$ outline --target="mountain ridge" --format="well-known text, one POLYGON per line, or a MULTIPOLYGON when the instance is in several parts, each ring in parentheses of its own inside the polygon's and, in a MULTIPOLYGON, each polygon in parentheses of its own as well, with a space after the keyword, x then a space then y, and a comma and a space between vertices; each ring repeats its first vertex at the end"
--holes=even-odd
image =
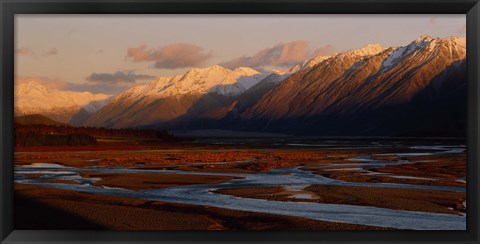
POLYGON ((168 121, 184 114, 192 110, 193 105, 203 103, 196 108, 196 110, 208 110, 219 106, 233 97, 242 93, 262 80, 268 74, 263 74, 251 68, 241 67, 231 70, 218 65, 214 65, 206 68, 195 68, 190 70, 183 74, 171 77, 161 78, 149 84, 132 88, 116 96, 113 100, 85 122, 85 125, 115 127, 143 126, 153 124, 157 121, 168 121), (156 87, 161 89, 153 90, 149 88, 156 87), (206 103, 211 102, 211 107, 206 103), (138 118, 137 122, 132 120, 138 118), (198 100, 203 97, 202 101, 198 100), (160 87, 157 83, 161 83, 160 87))
MULTIPOLYGON (((286 130, 289 123, 304 123, 299 128, 311 127, 324 134, 334 130, 340 123, 347 121, 341 130, 351 133, 357 133, 348 129, 351 119, 356 114, 368 113, 386 108, 408 103, 421 91, 426 88, 437 75, 445 71, 456 73, 466 73, 464 69, 457 71, 458 66, 450 66, 456 62, 465 62, 465 48, 449 38, 442 39, 438 38, 422 37, 405 46, 396 48, 389 48, 379 53, 365 58, 349 55, 335 59, 327 59, 314 66, 309 72, 293 76, 286 80, 270 94, 261 98, 257 104, 249 109, 238 118, 243 121, 242 128, 272 131, 279 130, 286 130), (385 69, 385 65, 394 64, 389 69, 385 69)), ((466 83, 465 77, 460 77, 461 83, 466 83)), ((361 122, 366 124, 362 130, 369 130, 366 122, 361 122)), ((367 117, 363 121, 370 121, 367 117)))
POLYGON ((465 37, 434 38, 423 35, 406 45, 397 47, 384 47, 379 44, 371 44, 329 56, 317 56, 285 70, 265 73, 246 67, 240 67, 233 70, 217 65, 201 68, 194 68, 182 74, 166 77, 160 77, 150 83, 133 87, 111 98, 104 104, 92 104, 83 108, 75 119, 78 125, 120 128, 127 127, 148 127, 178 130, 217 129, 279 133, 326 135, 391 135, 408 134, 412 131, 426 131, 432 127, 453 131, 455 126, 462 127, 466 122, 462 120, 466 113, 462 94, 466 94, 465 37), (426 121, 433 123, 426 113, 437 120, 436 125, 428 125, 426 121), (439 111, 438 106, 444 106, 446 111, 439 111), (441 118, 455 115, 459 118, 441 118), (455 105, 459 111, 454 111, 455 105))
POLYGON ((88 92, 84 92, 64 91, 56 89, 48 88, 35 80, 31 80, 28 82, 19 84, 15 86, 15 97, 14 110, 15 116, 18 116, 34 114, 42 114, 48 117, 63 123, 68 123, 75 113, 76 113, 85 107, 92 113, 96 112, 95 109, 100 107, 100 103, 110 97, 110 95, 104 94, 95 94, 88 92))

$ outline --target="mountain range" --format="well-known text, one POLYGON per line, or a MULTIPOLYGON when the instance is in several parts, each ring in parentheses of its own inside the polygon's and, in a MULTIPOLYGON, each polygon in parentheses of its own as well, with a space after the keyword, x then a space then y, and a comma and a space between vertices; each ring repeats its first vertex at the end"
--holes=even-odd
POLYGON ((72 120, 73 117, 83 112, 89 114, 95 113, 109 101, 110 95, 102 94, 94 94, 87 92, 61 91, 62 90, 48 88, 37 81, 33 80, 28 82, 16 85, 14 91, 15 91, 14 112, 15 116, 31 115, 36 114, 41 114, 56 121, 64 123, 70 123, 76 125, 82 124, 72 120))
POLYGON ((44 89, 33 83, 17 85, 15 111, 17 115, 41 114, 59 121, 76 125, 121 128, 126 127, 142 127, 178 130, 221 129, 303 135, 338 136, 354 136, 358 135, 381 136, 401 135, 464 136, 466 124, 466 57, 465 37, 434 38, 424 35, 405 46, 385 48, 378 44, 371 44, 364 47, 330 56, 317 56, 285 71, 266 73, 244 67, 232 70, 216 65, 201 69, 195 68, 183 74, 170 77, 162 77, 145 85, 136 86, 113 97, 104 94, 78 93, 44 89), (43 101, 46 96, 53 99, 43 101))

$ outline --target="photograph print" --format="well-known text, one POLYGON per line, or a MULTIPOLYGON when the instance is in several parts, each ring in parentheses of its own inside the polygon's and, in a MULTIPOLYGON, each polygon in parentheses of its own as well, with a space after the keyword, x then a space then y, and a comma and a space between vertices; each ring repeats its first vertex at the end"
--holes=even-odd
POLYGON ((412 230, 466 230, 466 137, 467 115, 466 15, 38 15, 16 14, 15 19, 14 149, 14 229, 25 230, 187 230, 288 231, 362 230, 385 231, 412 230))

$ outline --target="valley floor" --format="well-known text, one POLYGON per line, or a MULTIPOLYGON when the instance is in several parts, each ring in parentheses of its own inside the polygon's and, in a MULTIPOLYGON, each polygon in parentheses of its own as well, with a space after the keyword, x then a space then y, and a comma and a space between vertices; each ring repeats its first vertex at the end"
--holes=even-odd
POLYGON ((150 230, 343 230, 442 229, 451 230, 466 229, 466 197, 465 190, 466 160, 465 145, 456 141, 446 142, 381 140, 355 141, 299 141, 270 139, 263 141, 242 139, 233 141, 207 140, 186 144, 166 145, 104 147, 42 148, 17 150, 15 154, 15 229, 81 229, 150 230))

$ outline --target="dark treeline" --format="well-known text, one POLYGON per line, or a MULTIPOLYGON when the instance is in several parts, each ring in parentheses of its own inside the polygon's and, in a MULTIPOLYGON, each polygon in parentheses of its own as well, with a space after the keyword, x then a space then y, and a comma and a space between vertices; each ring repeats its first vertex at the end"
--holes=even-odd
POLYGON ((69 134, 65 135, 59 134, 47 134, 45 135, 33 133, 32 134, 22 133, 15 133, 15 146, 18 147, 44 146, 79 146, 96 145, 97 143, 96 139, 92 136, 84 134, 69 134))
POLYGON ((159 131, 150 129, 114 129, 90 127, 73 127, 66 125, 54 126, 56 125, 27 125, 15 124, 15 131, 14 135, 15 139, 15 146, 21 147, 38 146, 56 146, 65 145, 69 146, 88 145, 95 145, 97 142, 95 137, 124 137, 150 139, 158 139, 164 141, 173 141, 173 135, 164 130, 159 131))

